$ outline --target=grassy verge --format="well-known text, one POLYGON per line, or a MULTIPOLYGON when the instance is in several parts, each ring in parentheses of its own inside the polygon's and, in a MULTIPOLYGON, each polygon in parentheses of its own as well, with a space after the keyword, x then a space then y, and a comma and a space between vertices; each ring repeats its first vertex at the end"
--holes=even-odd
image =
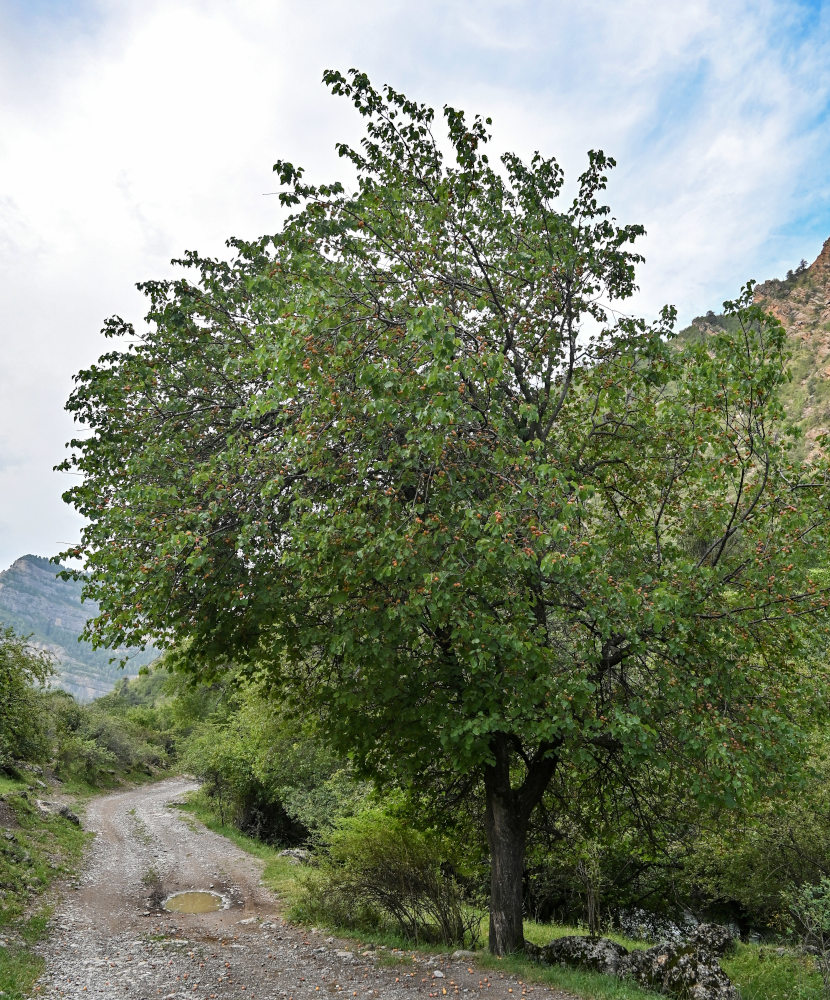
POLYGON ((55 880, 75 870, 89 836, 76 825, 56 813, 44 814, 36 807, 34 793, 27 791, 25 782, 15 782, 16 787, 9 788, 7 778, 1 786, 3 818, 0 840, 0 990, 7 1000, 17 1000, 28 995, 35 980, 42 971, 43 960, 32 953, 31 947, 44 936, 50 911, 49 905, 44 899, 44 893, 55 880))
MULTIPOLYGON (((735 954, 722 960, 722 967, 741 992, 742 1000, 824 1000, 821 980, 810 958, 767 946, 739 944, 735 954)), ((543 967, 519 955, 500 958, 480 949, 474 960, 479 967, 515 977, 524 983, 541 983, 553 988, 570 992, 586 1000, 655 1000, 657 994, 615 977, 564 967, 543 967)), ((302 924, 310 922, 302 907, 302 869, 279 856, 279 849, 262 843, 220 823, 205 797, 198 794, 183 808, 210 829, 225 836, 242 849, 265 861, 263 882, 284 901, 286 917, 302 924)), ((379 956, 379 965, 406 964, 414 953, 446 953, 446 946, 414 945, 391 931, 365 931, 357 935, 353 929, 329 926, 324 928, 340 937, 354 940, 359 947, 368 943, 386 950, 379 956)), ((526 921, 524 925, 525 939, 542 946, 558 937, 585 932, 575 927, 542 924, 526 921)), ((609 932, 609 937, 631 950, 649 948, 649 943, 609 932)), ((480 941, 487 941, 487 916, 482 919, 480 941)))
POLYGON ((63 774, 61 782, 61 792, 72 797, 77 801, 82 802, 94 796, 124 788, 157 782, 174 775, 176 771, 169 768, 157 768, 149 770, 142 768, 123 768, 116 771, 97 774, 92 781, 86 776, 77 773, 63 774))
POLYGON ((20 791, 26 788, 26 783, 23 779, 12 778, 4 774, 0 774, 0 795, 5 795, 7 792, 20 791))
POLYGON ((722 959, 722 967, 740 990, 742 1000, 825 1000, 821 978, 811 957, 766 946, 739 944, 735 955, 722 959))

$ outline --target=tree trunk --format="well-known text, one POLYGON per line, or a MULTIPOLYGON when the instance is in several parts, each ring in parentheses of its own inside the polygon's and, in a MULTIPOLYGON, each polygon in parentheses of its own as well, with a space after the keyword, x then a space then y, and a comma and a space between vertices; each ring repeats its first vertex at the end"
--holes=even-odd
POLYGON ((485 780, 487 802, 485 823, 491 862, 491 876, 489 950, 498 955, 524 950, 522 880, 527 828, 527 820, 516 812, 513 790, 508 786, 505 796, 504 790, 494 786, 491 773, 496 769, 488 768, 485 780))
POLYGON ((522 754, 525 770, 524 782, 515 789, 511 784, 511 744, 506 734, 497 734, 490 743, 494 762, 484 768, 486 803, 485 825, 491 860, 491 885, 489 947, 493 954, 500 955, 524 950, 523 923, 523 871, 526 842, 530 818, 556 770, 562 738, 540 744, 532 757, 522 754))

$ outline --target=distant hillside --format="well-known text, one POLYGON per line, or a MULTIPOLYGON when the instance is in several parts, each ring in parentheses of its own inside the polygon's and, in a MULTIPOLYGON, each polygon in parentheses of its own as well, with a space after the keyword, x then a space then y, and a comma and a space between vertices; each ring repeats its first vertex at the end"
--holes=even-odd
MULTIPOLYGON (((808 457, 817 451, 816 438, 830 430, 830 238, 816 260, 809 266, 804 262, 784 279, 772 279, 756 286, 755 300, 779 319, 787 330, 792 358, 790 364, 792 380, 781 393, 789 419, 800 424, 804 432, 803 453, 808 457)), ((729 318, 710 312, 698 318, 680 336, 700 336, 729 325, 729 318)))
POLYGON ((55 656, 58 673, 52 684, 68 691, 81 701, 88 701, 110 691, 121 677, 135 675, 141 666, 157 658, 157 651, 135 652, 124 670, 109 661, 114 652, 107 650, 94 650, 89 643, 77 641, 86 621, 98 611, 92 602, 81 603, 81 584, 56 578, 59 567, 40 557, 26 554, 0 575, 0 624, 11 625, 21 635, 31 635, 31 644, 50 652, 55 656))

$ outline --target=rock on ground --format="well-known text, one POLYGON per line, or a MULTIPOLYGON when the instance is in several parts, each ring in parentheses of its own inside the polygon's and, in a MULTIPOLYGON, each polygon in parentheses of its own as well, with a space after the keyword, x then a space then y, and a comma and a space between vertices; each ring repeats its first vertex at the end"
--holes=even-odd
MULTIPOLYGON (((628 978, 645 987, 681 1000, 740 1000, 738 992, 721 968, 715 955, 694 943, 665 942, 647 950, 628 951, 624 946, 605 938, 594 939, 582 936, 567 936, 555 940, 543 947, 526 944, 526 954, 544 964, 560 964, 628 978)), ((709 924, 708 937, 719 946, 724 944, 723 929, 709 924)), ((707 931, 700 937, 707 940, 707 931)))
POLYGON ((572 935, 559 938, 540 948, 525 948, 531 955, 543 964, 550 965, 562 964, 612 975, 619 974, 621 966, 628 952, 625 947, 605 938, 594 939, 582 936, 572 935))
POLYGON ((711 923, 701 923, 688 938, 688 942, 713 955, 718 957, 730 954, 735 951, 735 938, 731 930, 723 925, 711 923))
POLYGON ((683 1000, 740 1000, 739 993, 721 968, 715 957, 691 944, 664 943, 644 951, 630 952, 621 968, 621 975, 634 980, 644 986, 683 1000))

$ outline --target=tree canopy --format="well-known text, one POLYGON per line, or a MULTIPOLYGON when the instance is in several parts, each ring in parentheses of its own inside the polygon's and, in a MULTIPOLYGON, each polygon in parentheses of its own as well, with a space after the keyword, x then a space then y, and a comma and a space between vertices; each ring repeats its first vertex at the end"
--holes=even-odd
POLYGON ((827 535, 826 468, 794 465, 776 391, 786 377, 785 330, 752 302, 751 286, 728 308, 740 323, 700 344, 673 341, 670 308, 654 324, 620 314, 614 307, 634 292, 639 226, 619 226, 600 200, 613 159, 594 151, 569 200, 558 162, 541 154, 488 161, 489 122, 444 107, 450 158, 434 135, 435 112, 355 71, 324 75, 333 92, 347 97, 366 121, 360 147, 338 146, 356 174, 356 189, 306 183, 302 170, 282 160, 275 165, 291 215, 277 234, 252 242, 230 241, 231 261, 184 257, 185 277, 141 285, 150 300, 147 329, 139 333, 118 317, 107 322, 105 335, 128 338, 78 377, 68 407, 90 434, 75 440, 64 466, 84 476, 65 496, 87 519, 81 544, 63 555, 83 558, 100 611, 89 634, 107 645, 187 643, 193 669, 218 669, 231 658, 268 674, 277 687, 324 714, 330 735, 370 774, 418 782, 437 766, 485 781, 492 876, 490 945, 497 953, 521 947, 521 868, 529 817, 558 768, 681 766, 694 794, 737 801, 794 757, 802 722, 823 697, 824 664, 811 656, 826 628, 828 601, 820 567, 827 535))

